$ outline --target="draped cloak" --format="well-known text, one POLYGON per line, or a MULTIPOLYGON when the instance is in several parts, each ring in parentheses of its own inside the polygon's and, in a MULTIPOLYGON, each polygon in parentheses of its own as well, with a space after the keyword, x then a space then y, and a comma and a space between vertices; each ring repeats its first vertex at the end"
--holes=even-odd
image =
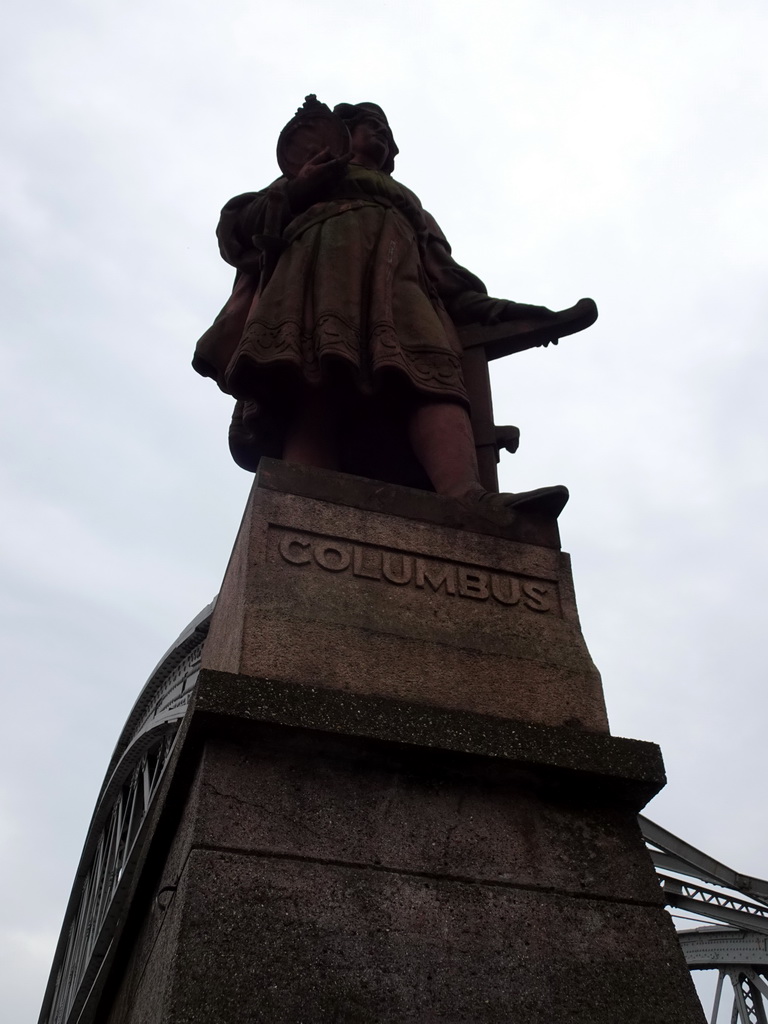
POLYGON ((388 394, 401 403, 436 400, 470 404, 461 373, 461 346, 454 324, 493 320, 508 302, 488 297, 482 281, 453 261, 449 245, 433 218, 424 210, 416 196, 385 173, 351 165, 325 199, 298 213, 291 210, 283 177, 261 192, 239 195, 224 206, 217 232, 222 257, 238 270, 232 295, 212 326, 199 340, 192 365, 198 372, 214 378, 221 389, 237 399, 229 445, 238 464, 254 470, 261 455, 280 456, 286 424, 306 389, 331 382, 359 396, 364 404, 388 394))

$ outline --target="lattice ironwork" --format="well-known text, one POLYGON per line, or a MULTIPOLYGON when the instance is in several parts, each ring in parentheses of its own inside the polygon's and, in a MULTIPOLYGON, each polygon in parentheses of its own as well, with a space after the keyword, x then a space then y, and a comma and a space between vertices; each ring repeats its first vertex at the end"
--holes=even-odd
POLYGON ((54 991, 50 1024, 65 1024, 77 1003, 84 983, 102 958, 112 936, 108 926, 116 908, 115 900, 124 874, 130 863, 136 840, 169 759, 178 726, 177 722, 144 754, 123 785, 110 811, 97 843, 93 861, 83 881, 77 914, 70 925, 66 950, 54 991))
POLYGON ((677 933, 690 970, 718 970, 718 977, 710 1024, 768 1024, 766 1005, 768 996, 768 882, 738 873, 691 846, 642 816, 640 824, 669 906, 695 916, 696 921, 716 922, 677 933), (729 1017, 722 1014, 727 1010, 723 996, 726 981, 730 983, 732 1002, 729 1017))
POLYGON ((77 872, 40 1017, 40 1024, 75 1024, 91 994, 115 934, 141 845, 142 831, 173 751, 175 738, 194 689, 199 670, 202 647, 210 619, 212 604, 197 616, 162 659, 142 691, 124 727, 107 770, 77 872))

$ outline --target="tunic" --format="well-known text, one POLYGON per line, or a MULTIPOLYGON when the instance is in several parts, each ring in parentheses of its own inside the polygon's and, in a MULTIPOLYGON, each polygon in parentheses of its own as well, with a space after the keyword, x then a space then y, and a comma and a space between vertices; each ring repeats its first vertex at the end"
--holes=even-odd
POLYGON ((217 232, 222 256, 238 270, 232 297, 197 346, 193 366, 238 400, 230 440, 236 461, 253 469, 260 454, 279 455, 286 420, 306 389, 338 380, 364 398, 391 391, 418 401, 441 400, 469 404, 461 373, 461 345, 453 323, 492 320, 506 301, 489 298, 482 282, 452 260, 447 240, 415 195, 386 173, 351 165, 324 200, 297 214, 290 209, 283 178, 261 192, 237 196, 224 207, 217 232))

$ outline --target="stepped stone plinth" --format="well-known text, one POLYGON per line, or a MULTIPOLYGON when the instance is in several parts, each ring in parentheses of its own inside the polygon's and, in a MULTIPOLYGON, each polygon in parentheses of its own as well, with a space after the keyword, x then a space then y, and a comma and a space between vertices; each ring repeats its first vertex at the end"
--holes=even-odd
POLYGON ((241 1024, 463 1022, 482 1024, 702 1024, 701 1011, 637 823, 636 814, 665 781, 658 747, 609 735, 600 680, 579 628, 568 557, 560 551, 556 523, 521 519, 511 524, 478 518, 457 503, 428 493, 265 461, 254 487, 211 624, 197 688, 154 814, 153 830, 101 1008, 107 1024, 241 1024))

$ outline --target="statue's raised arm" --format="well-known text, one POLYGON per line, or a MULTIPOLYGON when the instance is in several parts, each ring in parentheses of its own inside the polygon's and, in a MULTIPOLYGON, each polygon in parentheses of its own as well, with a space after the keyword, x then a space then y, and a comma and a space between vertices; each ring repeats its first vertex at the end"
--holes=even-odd
POLYGON ((237 196, 224 207, 218 230, 221 256, 238 269, 232 296, 213 325, 199 341, 193 365, 237 400, 229 447, 239 465, 254 471, 262 455, 429 489, 480 509, 501 507, 538 515, 558 516, 569 495, 562 485, 516 494, 496 494, 495 463, 499 446, 514 447, 498 437, 492 421, 486 359, 545 344, 591 325, 598 313, 589 298, 562 312, 489 297, 482 281, 454 261, 445 237, 414 194, 391 177, 398 149, 383 111, 374 103, 342 104, 331 110, 310 97, 279 136, 278 161, 284 174, 263 191, 237 196))

